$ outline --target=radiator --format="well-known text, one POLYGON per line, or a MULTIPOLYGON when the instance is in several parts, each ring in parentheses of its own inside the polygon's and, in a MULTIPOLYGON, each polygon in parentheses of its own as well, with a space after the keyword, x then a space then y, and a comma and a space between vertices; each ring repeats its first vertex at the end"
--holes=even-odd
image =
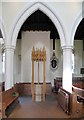
POLYGON ((64 91, 60 89, 59 88, 58 95, 58 102, 62 108, 66 113, 69 113, 69 95, 64 91))

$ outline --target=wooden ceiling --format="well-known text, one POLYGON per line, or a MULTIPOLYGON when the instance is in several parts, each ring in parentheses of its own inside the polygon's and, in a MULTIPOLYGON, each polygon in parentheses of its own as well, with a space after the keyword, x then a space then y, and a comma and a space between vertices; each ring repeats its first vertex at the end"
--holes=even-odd
MULTIPOLYGON (((49 17, 44 14, 44 13, 39 10, 37 10, 37 11, 33 13, 33 14, 28 17, 28 19, 26 19, 26 20, 22 26, 20 30, 18 35, 18 39, 21 39, 21 35, 22 31, 28 31, 26 30, 30 31, 33 30, 31 31, 36 31, 34 30, 38 31, 42 30, 40 31, 50 31, 50 39, 57 39, 55 38, 59 39, 59 35, 57 30, 53 23, 49 18, 49 17)), ((74 39, 75 37, 75 40, 83 40, 84 42, 84 18, 83 18, 78 27, 76 31, 75 35, 74 39)), ((1 29, 0 31, 0 38, 2 38, 1 29)))
MULTIPOLYGON (((37 11, 33 13, 33 14, 29 16, 27 20, 26 20, 22 26, 18 35, 18 38, 21 38, 21 35, 22 31, 28 31, 26 30, 31 31, 29 30, 36 31, 34 30, 41 31, 39 30, 44 31, 50 31, 50 39, 55 39, 55 38, 59 39, 59 35, 57 30, 53 23, 49 18, 49 17, 44 14, 44 13, 39 10, 37 10, 37 11)), ((78 27, 77 31, 76 32, 74 39, 75 37, 75 40, 79 39, 77 40, 83 40, 84 38, 84 19, 83 19, 78 27)))
POLYGON ((44 14, 44 13, 39 10, 38 10, 35 12, 29 17, 28 18, 24 23, 21 28, 18 36, 19 38, 21 36, 21 32, 24 31, 28 30, 29 32, 30 30, 35 31, 35 30, 39 31, 41 30, 42 31, 51 31, 50 34, 50 39, 60 38, 59 37, 59 35, 56 28, 53 23, 49 18, 49 17, 44 14))
POLYGON ((83 18, 78 27, 75 34, 75 39, 82 40, 84 40, 84 18, 83 18))

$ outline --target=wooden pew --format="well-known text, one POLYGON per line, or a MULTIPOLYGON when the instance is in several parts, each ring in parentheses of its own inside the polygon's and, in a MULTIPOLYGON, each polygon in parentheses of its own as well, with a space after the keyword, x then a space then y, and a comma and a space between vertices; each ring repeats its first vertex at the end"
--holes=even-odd
POLYGON ((72 86, 73 96, 73 103, 74 101, 73 108, 72 106, 73 112, 72 113, 75 118, 75 116, 80 117, 84 117, 84 89, 83 89, 76 87, 72 86))
POLYGON ((72 86, 72 91, 79 95, 79 96, 84 97, 84 89, 79 88, 74 86, 72 86))
MULTIPOLYGON (((83 89, 84 89, 84 77, 73 77, 72 80, 73 86, 83 89)), ((58 92, 59 89, 62 85, 62 78, 60 77, 56 77, 54 80, 54 91, 57 92, 58 92)))
POLYGON ((0 90, 0 120, 2 119, 2 92, 0 90))
POLYGON ((70 114, 71 112, 71 93, 67 91, 61 87, 60 86, 58 93, 58 102, 62 108, 65 112, 65 113, 70 114))
POLYGON ((12 88, 6 91, 2 92, 2 117, 5 118, 6 118, 6 110, 9 106, 10 108, 10 106, 12 103, 17 101, 18 103, 18 99, 19 95, 18 92, 16 92, 14 88, 12 88))
POLYGON ((58 92, 59 88, 62 87, 62 78, 58 77, 57 76, 55 80, 54 78, 54 91, 57 92, 58 92))
POLYGON ((61 87, 58 92, 58 102, 64 111, 70 115, 72 119, 73 118, 80 118, 84 117, 83 114, 84 116, 83 109, 83 104, 80 100, 79 102, 78 100, 79 95, 81 98, 82 92, 82 90, 80 93, 80 90, 78 95, 78 90, 77 88, 77 92, 75 88, 74 91, 71 93, 67 91, 61 87))
POLYGON ((61 89, 59 89, 58 94, 58 101, 63 110, 67 113, 69 112, 68 105, 69 99, 69 95, 61 89))
MULTIPOLYGON (((75 101, 74 99, 75 107, 73 107, 73 110, 74 111, 79 111, 78 115, 79 113, 79 117, 80 116, 84 117, 84 89, 83 89, 76 87, 72 86, 73 93, 76 95, 74 97, 75 101), (76 110, 74 110, 75 109, 76 107, 76 110)), ((77 112, 75 112, 75 113, 76 113, 77 112)))

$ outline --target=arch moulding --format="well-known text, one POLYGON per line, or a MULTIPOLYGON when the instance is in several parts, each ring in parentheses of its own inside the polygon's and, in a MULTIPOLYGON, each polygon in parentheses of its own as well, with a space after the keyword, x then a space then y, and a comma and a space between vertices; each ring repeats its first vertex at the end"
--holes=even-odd
POLYGON ((0 27, 3 38, 4 44, 6 43, 6 37, 5 26, 1 17, 0 18, 0 27))
POLYGON ((23 24, 28 17, 37 10, 40 10, 49 17, 54 24, 58 31, 60 38, 61 42, 61 46, 64 46, 65 45, 66 37, 67 39, 66 34, 64 27, 64 26, 61 20, 56 12, 54 13, 51 8, 49 4, 48 6, 48 3, 35 2, 36 3, 31 4, 29 8, 29 6, 25 6, 25 7, 22 11, 21 10, 19 14, 15 19, 14 24, 12 26, 10 32, 11 30, 10 37, 10 41, 13 43, 10 43, 14 46, 16 46, 17 37, 20 29, 23 24))
POLYGON ((77 28, 81 21, 84 17, 84 11, 80 11, 73 23, 71 33, 70 37, 71 35, 71 45, 74 46, 74 38, 77 28))

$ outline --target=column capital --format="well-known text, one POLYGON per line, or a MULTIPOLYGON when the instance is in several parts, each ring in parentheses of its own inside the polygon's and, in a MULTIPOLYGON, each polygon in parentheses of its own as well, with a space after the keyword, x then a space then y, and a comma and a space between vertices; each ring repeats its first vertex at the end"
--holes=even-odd
POLYGON ((62 50, 73 50, 73 46, 69 45, 65 45, 67 46, 62 46, 62 50))
POLYGON ((11 50, 9 51, 14 51, 15 50, 15 46, 10 45, 6 45, 3 47, 4 51, 11 50))

